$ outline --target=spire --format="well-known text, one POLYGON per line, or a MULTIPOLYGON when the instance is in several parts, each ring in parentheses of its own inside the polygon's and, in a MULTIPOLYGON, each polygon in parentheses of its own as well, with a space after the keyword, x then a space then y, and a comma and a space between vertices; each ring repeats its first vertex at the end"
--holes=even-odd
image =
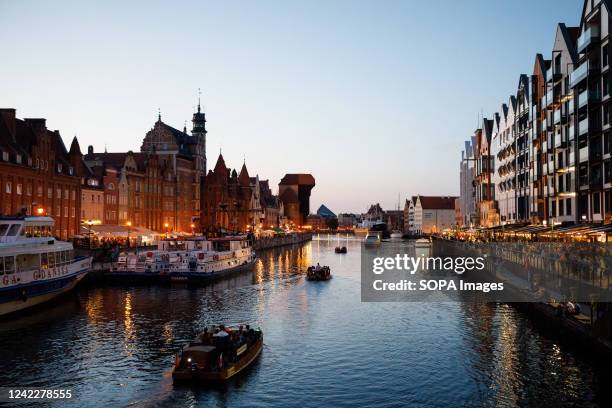
POLYGON ((80 148, 76 134, 75 135, 72 141, 69 152, 71 154, 76 154, 81 155, 81 151, 80 148))
POLYGON ((198 89, 198 106, 197 113, 200 113, 201 112, 200 105, 201 91, 199 87, 198 89))
POLYGON ((244 162, 239 175, 239 181, 242 186, 249 186, 250 182, 250 177, 245 163, 244 162))
POLYGON ((158 110, 158 122, 161 122, 161 111, 159 107, 158 110))
POLYGON ((186 124, 187 121, 185 119, 184 124, 184 126, 183 133, 187 133, 186 124))
POLYGON ((201 91, 198 87, 198 99, 197 112, 193 113, 192 124, 193 122, 192 135, 194 136, 198 134, 202 136, 206 136, 207 131, 206 130, 206 118, 204 113, 201 108, 201 91))

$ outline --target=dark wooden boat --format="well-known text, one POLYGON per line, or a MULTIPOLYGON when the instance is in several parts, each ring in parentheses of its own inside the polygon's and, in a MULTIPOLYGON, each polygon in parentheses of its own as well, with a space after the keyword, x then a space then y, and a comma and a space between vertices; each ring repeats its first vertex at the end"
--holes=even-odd
POLYGON ((259 355, 263 347, 263 332, 259 330, 253 330, 253 336, 235 350, 228 346, 199 340, 192 342, 185 346, 177 356, 172 376, 174 382, 214 382, 227 380, 248 367, 259 355))
POLYGON ((332 277, 331 272, 329 266, 322 266, 318 271, 315 266, 308 267, 306 279, 312 281, 321 281, 330 280, 332 277))
POLYGON ((346 246, 341 246, 343 247, 336 247, 335 249, 335 253, 340 254, 345 254, 347 253, 347 249, 346 246))

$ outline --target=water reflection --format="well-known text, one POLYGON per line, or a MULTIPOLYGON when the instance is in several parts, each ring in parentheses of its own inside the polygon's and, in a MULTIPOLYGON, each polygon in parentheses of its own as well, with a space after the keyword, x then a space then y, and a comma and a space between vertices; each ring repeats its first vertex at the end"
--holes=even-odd
MULTIPOLYGON (((337 238, 262 252, 252 271, 248 271, 205 287, 195 288, 182 285, 150 287, 117 287, 89 288, 59 304, 49 306, 46 312, 1 324, 0 339, 7 353, 0 354, 0 385, 71 387, 82 401, 96 401, 89 405, 122 406, 299 405, 408 405, 569 406, 579 404, 605 404, 610 401, 609 377, 542 334, 510 306, 469 303, 360 303, 360 242, 342 240, 348 248, 348 255, 334 255, 337 238), (248 372, 219 388, 173 387, 170 377, 175 352, 204 326, 219 322, 248 322, 265 330, 264 354, 248 372), (335 277, 330 282, 306 282, 303 276, 307 267, 317 262, 331 266, 335 277)), ((83 406, 75 400, 72 406, 83 406)))

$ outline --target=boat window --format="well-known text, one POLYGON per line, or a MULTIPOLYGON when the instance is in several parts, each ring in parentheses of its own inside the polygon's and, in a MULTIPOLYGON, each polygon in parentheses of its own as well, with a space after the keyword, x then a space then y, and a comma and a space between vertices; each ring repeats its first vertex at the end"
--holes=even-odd
POLYGON ((50 268, 54 267, 55 265, 55 258, 53 253, 49 253, 48 256, 48 263, 50 268))
POLYGON ((61 251, 61 259, 62 263, 66 263, 67 259, 67 252, 65 251, 61 251))
POLYGON ((68 255, 69 255, 68 259, 69 263, 70 261, 71 263, 74 258, 74 252, 73 250, 69 250, 68 255))
POLYGON ((9 224, 0 224, 0 236, 4 236, 6 233, 9 227, 9 224))
POLYGON ((4 274, 4 258, 2 257, 0 257, 0 276, 4 274))
POLYGON ((21 226, 20 224, 12 224, 9 229, 7 236, 16 236, 21 226))
POLYGON ((41 256, 41 267, 43 268, 47 268, 48 266, 48 260, 47 253, 42 253, 41 256))
POLYGON ((14 257, 12 256, 8 256, 10 257, 4 257, 4 269, 6 274, 10 274, 14 273, 15 266, 14 257))
POLYGON ((61 256, 60 252, 56 252, 55 255, 55 261, 56 265, 60 265, 61 263, 61 256))

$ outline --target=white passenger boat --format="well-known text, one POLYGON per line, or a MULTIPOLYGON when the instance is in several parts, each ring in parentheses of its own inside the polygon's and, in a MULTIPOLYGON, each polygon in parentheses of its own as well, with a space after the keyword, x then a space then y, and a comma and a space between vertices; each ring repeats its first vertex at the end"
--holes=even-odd
POLYGON ((256 258, 250 242, 245 235, 207 239, 203 237, 171 238, 160 241, 157 250, 153 250, 134 253, 125 252, 119 255, 118 260, 109 276, 122 279, 170 281, 181 282, 201 282, 210 280, 251 266, 256 258))
POLYGON ((0 317, 49 301, 73 289, 82 278, 87 274, 91 267, 91 257, 75 257, 73 247, 71 243, 56 240, 52 235, 54 220, 49 217, 0 217, 0 317))

